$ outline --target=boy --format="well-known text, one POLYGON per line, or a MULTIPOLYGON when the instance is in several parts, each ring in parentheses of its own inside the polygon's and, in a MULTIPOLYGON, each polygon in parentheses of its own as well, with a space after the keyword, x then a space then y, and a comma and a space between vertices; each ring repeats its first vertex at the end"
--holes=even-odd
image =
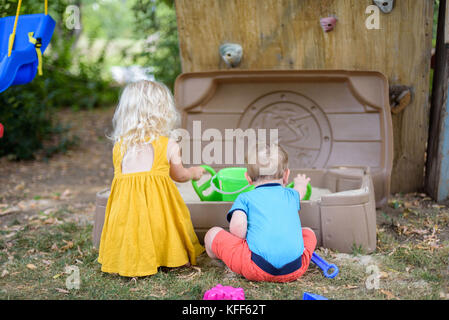
POLYGON ((211 228, 205 235, 205 243, 206 251, 211 258, 222 260, 232 271, 242 275, 248 280, 257 281, 284 282, 294 281, 304 274, 308 267, 317 242, 314 232, 309 228, 302 228, 298 212, 300 208, 300 201, 305 195, 310 178, 300 174, 294 179, 295 185, 294 189, 285 188, 290 172, 288 168, 288 155, 280 146, 273 145, 251 150, 249 154, 255 160, 247 163, 247 171, 245 175, 248 182, 256 187, 254 190, 240 194, 227 214, 227 219, 230 223, 230 232, 218 227, 211 228))

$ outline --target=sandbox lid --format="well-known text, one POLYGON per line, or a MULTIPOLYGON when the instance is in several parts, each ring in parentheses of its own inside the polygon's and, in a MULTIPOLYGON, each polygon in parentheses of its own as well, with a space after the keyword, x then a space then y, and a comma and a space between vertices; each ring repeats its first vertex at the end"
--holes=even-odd
MULTIPOLYGON (((192 144, 195 139, 193 132, 193 121, 200 120, 202 133, 209 129, 218 129, 226 141, 225 129, 278 129, 280 143, 289 154, 289 165, 292 170, 338 167, 369 167, 374 183, 377 205, 384 204, 389 194, 393 154, 393 142, 388 80, 380 72, 325 70, 314 71, 290 70, 248 71, 232 70, 181 74, 177 79, 175 85, 175 97, 178 109, 182 111, 182 126, 189 132, 192 144)), ((217 168, 227 166, 225 155, 217 168)), ((198 141, 204 146, 211 141, 198 141)))

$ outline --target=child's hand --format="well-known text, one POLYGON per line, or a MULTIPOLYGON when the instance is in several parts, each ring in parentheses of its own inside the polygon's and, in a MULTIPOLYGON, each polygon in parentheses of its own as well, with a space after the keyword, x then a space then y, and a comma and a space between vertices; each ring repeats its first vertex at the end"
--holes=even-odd
POLYGON ((304 174, 298 174, 294 179, 294 185, 297 186, 302 186, 307 187, 307 186, 311 179, 304 174))
POLYGON ((196 181, 200 179, 205 172, 205 169, 203 167, 199 166, 195 167, 191 167, 190 169, 192 177, 193 178, 191 179, 196 181))
POLYGON ((307 190, 307 186, 309 183, 311 179, 304 174, 298 174, 294 179, 294 189, 300 194, 301 198, 301 200, 303 199, 305 195, 307 190))

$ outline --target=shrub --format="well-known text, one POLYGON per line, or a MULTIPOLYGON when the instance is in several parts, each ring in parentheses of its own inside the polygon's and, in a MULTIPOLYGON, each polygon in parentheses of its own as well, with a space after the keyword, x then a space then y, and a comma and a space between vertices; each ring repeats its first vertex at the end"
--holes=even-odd
POLYGON ((157 80, 166 84, 169 88, 173 89, 176 78, 181 72, 181 61, 180 57, 177 26, 176 13, 173 0, 137 0, 133 7, 136 18, 136 31, 140 34, 152 35, 148 40, 148 47, 141 53, 135 56, 136 61, 143 62, 154 69, 154 75, 157 80))

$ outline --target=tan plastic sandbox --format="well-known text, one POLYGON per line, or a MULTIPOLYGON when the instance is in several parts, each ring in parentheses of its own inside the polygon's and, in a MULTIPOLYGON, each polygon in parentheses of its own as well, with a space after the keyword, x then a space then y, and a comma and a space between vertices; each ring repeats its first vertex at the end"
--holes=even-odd
MULTIPOLYGON (((332 169, 315 169, 295 171, 292 174, 305 173, 312 179, 313 187, 328 189, 332 193, 324 195, 319 199, 301 202, 301 209, 299 213, 302 226, 312 228, 316 234, 319 246, 336 250, 340 252, 351 252, 354 246, 361 246, 368 252, 374 251, 376 247, 376 214, 372 180, 368 168, 334 168, 332 169)), ((185 200, 190 211, 193 224, 199 240, 203 242, 205 233, 213 226, 219 226, 228 229, 229 224, 226 219, 226 214, 232 205, 232 202, 201 202, 194 194, 193 188, 189 184, 185 184, 179 188, 185 200)), ((94 245, 99 246, 105 210, 110 190, 105 190, 97 194, 97 198, 93 239, 94 245)))
MULTIPOLYGON (((224 71, 182 74, 176 81, 175 92, 177 107, 181 110, 183 125, 193 138, 193 122, 200 119, 203 131, 210 128, 218 130, 224 134, 225 129, 250 128, 279 129, 279 141, 289 154, 290 180, 299 172, 304 173, 311 177, 312 187, 328 189, 330 193, 301 202, 300 219, 303 227, 310 227, 316 232, 319 246, 349 253, 356 247, 370 253, 376 249, 376 208, 385 204, 388 200, 393 154, 391 116, 388 95, 388 80, 379 72, 351 71, 296 71, 224 71)), ((190 211, 193 224, 201 243, 206 231, 213 226, 229 227, 225 216, 232 202, 203 202, 192 196, 193 190, 189 183, 178 186, 190 211)), ((94 245, 99 245, 109 190, 97 193, 97 203, 93 236, 94 245)), ((219 164, 209 164, 217 170, 227 166, 224 159, 219 164)), ((211 141, 199 141, 202 148, 211 141)), ((191 137, 190 145, 198 141, 191 137)), ((231 166, 243 166, 242 162, 231 166)))

